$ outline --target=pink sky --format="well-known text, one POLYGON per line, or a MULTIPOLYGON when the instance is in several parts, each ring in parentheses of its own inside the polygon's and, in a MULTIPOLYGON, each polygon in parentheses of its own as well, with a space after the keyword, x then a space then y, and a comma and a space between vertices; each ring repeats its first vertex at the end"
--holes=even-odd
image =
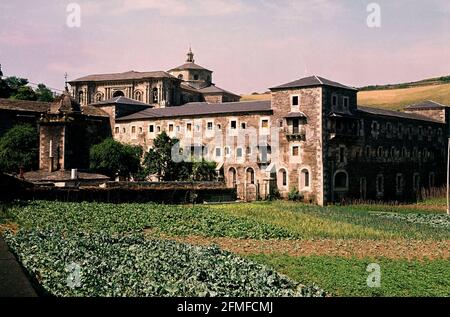
POLYGON ((89 74, 128 71, 167 70, 184 62, 189 44, 191 44, 197 63, 214 71, 213 80, 219 87, 238 93, 261 92, 272 86, 315 74, 349 85, 358 86, 409 81, 450 74, 450 0, 395 0, 372 1, 336 0, 171 0, 161 1, 151 0, 65 1, 50 0, 34 1, 2 1, 0 5, 0 61, 5 75, 16 75, 60 89, 64 86, 64 71, 72 79, 89 74), (66 24, 66 5, 73 1, 81 6, 81 28, 69 28, 66 24), (371 2, 379 3, 381 10, 381 28, 369 28, 366 23, 367 16, 366 7, 371 2))

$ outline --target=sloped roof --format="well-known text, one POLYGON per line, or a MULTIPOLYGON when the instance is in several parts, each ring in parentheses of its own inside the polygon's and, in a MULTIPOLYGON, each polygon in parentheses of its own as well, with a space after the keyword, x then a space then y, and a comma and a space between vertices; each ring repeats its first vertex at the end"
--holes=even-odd
POLYGON ((225 90, 221 88, 214 85, 210 85, 210 86, 205 87, 198 90, 203 94, 215 94, 224 93, 236 96, 239 96, 231 92, 225 90))
POLYGON ((174 68, 168 71, 185 70, 203 70, 207 71, 212 72, 212 71, 205 68, 199 65, 194 63, 195 62, 186 62, 186 63, 174 68))
POLYGON ((442 122, 435 120, 431 119, 431 118, 414 113, 409 113, 398 111, 388 110, 382 109, 363 106, 358 106, 358 111, 359 111, 366 114, 377 115, 386 116, 397 117, 401 118, 417 120, 433 122, 438 123, 442 123, 442 122))
POLYGON ((127 72, 120 73, 100 74, 95 74, 86 76, 70 81, 69 83, 81 82, 94 81, 109 81, 132 80, 136 80, 150 78, 172 78, 176 79, 175 77, 164 71, 137 72, 132 70, 127 72))
POLYGON ((291 82, 270 88, 272 90, 290 88, 312 87, 319 86, 328 86, 347 89, 353 90, 357 90, 356 88, 350 87, 327 79, 319 76, 311 76, 303 78, 291 82))
POLYGON ((94 103, 90 104, 93 106, 112 105, 110 104, 135 105, 152 107, 152 105, 145 103, 132 99, 123 96, 119 96, 110 99, 94 103))
POLYGON ((185 104, 186 105, 172 107, 152 109, 146 109, 136 113, 116 119, 118 121, 138 120, 145 119, 153 119, 175 117, 206 116, 204 115, 218 115, 234 113, 266 112, 271 111, 271 101, 251 101, 247 102, 238 102, 216 103, 197 102, 185 104))
POLYGON ((43 113, 47 111, 50 107, 50 103, 48 102, 31 101, 21 100, 6 99, 0 98, 0 110, 22 111, 43 113))
POLYGON ((428 101, 425 101, 410 105, 404 108, 406 110, 421 110, 442 109, 448 107, 444 105, 431 100, 426 100, 428 101))

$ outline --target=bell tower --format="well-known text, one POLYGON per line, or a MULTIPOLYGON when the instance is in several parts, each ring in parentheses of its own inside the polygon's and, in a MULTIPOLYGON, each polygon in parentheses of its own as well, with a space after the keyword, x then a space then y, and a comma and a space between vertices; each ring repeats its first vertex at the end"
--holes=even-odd
POLYGON ((189 63, 193 63, 195 62, 194 58, 194 54, 191 49, 191 46, 189 46, 189 50, 187 54, 187 57, 186 62, 189 63))

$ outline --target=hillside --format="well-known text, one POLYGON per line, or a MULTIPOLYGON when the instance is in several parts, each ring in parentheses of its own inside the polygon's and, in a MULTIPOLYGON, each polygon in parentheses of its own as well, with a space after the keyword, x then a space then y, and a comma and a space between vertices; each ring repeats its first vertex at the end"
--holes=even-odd
MULTIPOLYGON (((375 86, 371 91, 369 87, 362 87, 358 94, 358 104, 362 105, 394 110, 401 110, 407 105, 417 103, 426 100, 432 100, 450 106, 450 83, 443 83, 443 81, 428 79, 420 82, 391 85, 375 86)), ((262 94, 242 95, 242 101, 259 100, 267 100, 271 98, 269 93, 262 94)))

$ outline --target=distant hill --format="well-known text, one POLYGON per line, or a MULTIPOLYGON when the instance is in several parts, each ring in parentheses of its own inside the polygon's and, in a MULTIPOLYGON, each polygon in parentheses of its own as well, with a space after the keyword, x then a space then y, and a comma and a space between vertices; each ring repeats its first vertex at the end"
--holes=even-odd
MULTIPOLYGON (((368 106, 393 110, 402 110, 405 106, 427 100, 432 100, 450 106, 450 76, 444 77, 432 78, 414 82, 395 84, 367 86, 359 88, 358 99, 358 104, 368 106)), ((270 93, 254 94, 248 95, 241 95, 241 101, 262 100, 270 100, 270 93)))

